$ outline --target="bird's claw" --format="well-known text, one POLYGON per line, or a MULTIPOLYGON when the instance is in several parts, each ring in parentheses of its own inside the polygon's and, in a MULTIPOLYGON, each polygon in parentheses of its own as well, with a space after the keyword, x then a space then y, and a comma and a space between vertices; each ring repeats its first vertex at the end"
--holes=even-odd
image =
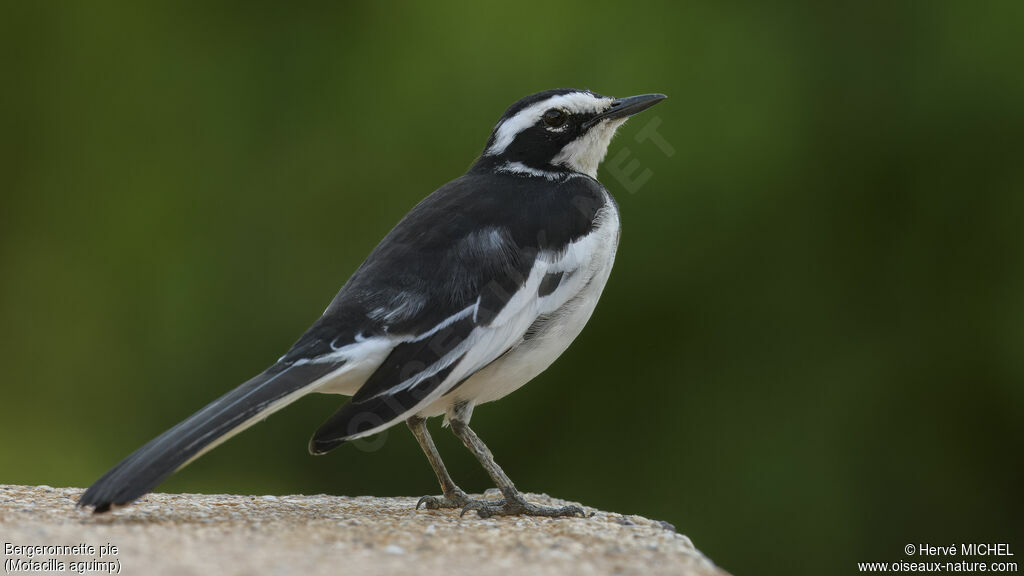
POLYGON ((458 508, 466 505, 470 500, 465 494, 454 493, 456 494, 437 496, 424 496, 417 502, 416 507, 417 511, 422 506, 429 510, 434 510, 448 508, 458 508))
POLYGON ((419 510, 421 506, 425 506, 426 509, 436 509, 440 508, 439 498, 434 496, 424 496, 419 499, 415 507, 416 510, 419 510))
POLYGON ((416 510, 420 509, 421 506, 429 510, 463 508, 463 515, 467 509, 471 509, 476 506, 497 505, 503 504, 505 500, 486 501, 488 500, 475 500, 460 490, 439 496, 425 496, 419 499, 416 505, 416 510))
POLYGON ((472 510, 477 512, 479 517, 486 518, 492 515, 486 511, 491 508, 504 506, 506 500, 502 499, 497 500, 472 500, 463 507, 460 513, 460 518, 465 516, 466 513, 472 510))
POLYGON ((495 516, 517 515, 551 517, 559 517, 572 516, 587 517, 585 511, 579 506, 574 505, 562 506, 544 506, 530 503, 521 498, 515 498, 496 501, 473 501, 463 507, 459 517, 463 516, 470 510, 476 511, 478 516, 485 519, 495 516))

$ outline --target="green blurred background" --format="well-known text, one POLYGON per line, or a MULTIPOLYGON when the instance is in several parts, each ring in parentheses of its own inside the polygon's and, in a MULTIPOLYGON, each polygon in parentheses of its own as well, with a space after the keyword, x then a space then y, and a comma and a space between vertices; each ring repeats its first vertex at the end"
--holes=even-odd
MULTIPOLYGON (((565 356, 534 382, 503 401, 477 409, 474 426, 521 488, 670 521, 720 565, 739 574, 853 573, 856 561, 900 561, 904 543, 1007 542, 1022 551, 1024 390, 1024 3, 757 3, 519 2, 501 5, 342 3, 298 7, 267 3, 5 3, 0 13, 3 83, 0 93, 0 361, 3 365, 0 482, 86 486, 130 451, 275 360, 316 317, 369 250, 416 201, 470 165, 504 107, 525 94, 553 87, 584 87, 613 96, 662 91, 671 98, 623 127, 608 157, 640 162, 628 179, 602 168, 602 179, 620 202, 624 231, 615 270, 591 324, 565 356), (651 122, 673 151, 635 137, 651 122)), ((209 454, 160 487, 169 491, 418 495, 438 492, 433 474, 409 432, 394 427, 372 451, 348 445, 320 459, 306 455, 306 441, 340 399, 316 395, 303 400, 209 454)), ((454 476, 469 491, 491 486, 482 470, 446 431, 434 434, 454 476)))

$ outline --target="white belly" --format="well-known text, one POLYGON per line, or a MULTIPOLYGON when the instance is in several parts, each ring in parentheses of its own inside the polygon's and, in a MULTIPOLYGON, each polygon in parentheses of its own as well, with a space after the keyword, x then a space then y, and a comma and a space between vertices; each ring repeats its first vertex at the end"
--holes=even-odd
POLYGON ((573 272, 573 292, 561 296, 566 301, 553 312, 541 317, 515 346, 502 356, 478 371, 456 388, 436 400, 418 414, 422 416, 433 416, 445 413, 449 408, 462 403, 474 405, 499 399, 519 388, 548 368, 569 346, 580 333, 592 315, 612 269, 619 236, 619 217, 614 202, 609 198, 605 208, 599 213, 598 224, 592 233, 593 239, 587 252, 588 258, 573 272))

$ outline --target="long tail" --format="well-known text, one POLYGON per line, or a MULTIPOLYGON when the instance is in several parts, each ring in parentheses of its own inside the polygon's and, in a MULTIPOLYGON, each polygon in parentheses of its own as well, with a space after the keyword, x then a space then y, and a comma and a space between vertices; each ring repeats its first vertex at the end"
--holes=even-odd
POLYGON ((344 362, 301 363, 288 366, 276 365, 219 398, 188 418, 141 447, 112 468, 85 491, 78 501, 80 507, 92 506, 97 513, 108 511, 112 505, 128 504, 151 491, 171 474, 234 435, 316 388, 319 381, 341 368, 344 362))

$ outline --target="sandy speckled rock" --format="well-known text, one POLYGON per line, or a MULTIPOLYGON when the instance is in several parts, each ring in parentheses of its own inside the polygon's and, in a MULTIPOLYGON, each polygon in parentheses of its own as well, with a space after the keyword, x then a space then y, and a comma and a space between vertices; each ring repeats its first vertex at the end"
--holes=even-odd
MULTIPOLYGON (((467 575, 506 574, 650 574, 725 575, 684 536, 664 522, 588 509, 589 518, 556 519, 521 517, 482 519, 471 513, 461 518, 456 510, 432 511, 415 509, 416 498, 151 494, 132 506, 99 516, 73 506, 82 489, 0 485, 0 540, 15 546, 84 544, 97 547, 96 555, 56 555, 43 553, 29 559, 25 548, 3 559, 42 562, 95 562, 85 565, 97 570, 109 566, 100 562, 114 561, 121 574, 422 574, 467 575), (118 552, 99 558, 99 547, 110 543, 118 552)), ((567 504, 543 495, 527 495, 529 500, 545 504, 567 504)))

